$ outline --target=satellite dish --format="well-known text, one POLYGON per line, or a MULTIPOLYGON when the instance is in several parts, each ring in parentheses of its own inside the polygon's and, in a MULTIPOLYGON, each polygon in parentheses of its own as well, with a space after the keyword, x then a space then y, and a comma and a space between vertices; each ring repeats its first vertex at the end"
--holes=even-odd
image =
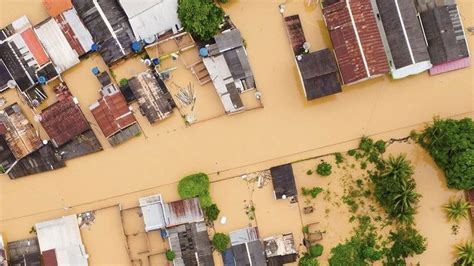
POLYGON ((286 199, 287 197, 284 193, 282 196, 282 199, 286 199))
POLYGON ((44 145, 48 144, 48 140, 44 139, 46 140, 43 140, 42 142, 44 145))
POLYGON ((40 103, 37 99, 33 99, 31 102, 31 103, 34 107, 38 107, 40 104, 40 103))
POLYGON ((302 60, 302 55, 299 55, 296 57, 298 61, 302 60))
POLYGON ((307 51, 309 50, 311 46, 309 42, 305 42, 303 45, 304 50, 307 51))
POLYGON ((17 84, 16 83, 14 80, 10 80, 7 82, 7 86, 10 88, 15 88, 17 84))
POLYGON ((144 63, 146 66, 150 66, 152 62, 151 61, 150 59, 146 59, 145 58, 144 63))

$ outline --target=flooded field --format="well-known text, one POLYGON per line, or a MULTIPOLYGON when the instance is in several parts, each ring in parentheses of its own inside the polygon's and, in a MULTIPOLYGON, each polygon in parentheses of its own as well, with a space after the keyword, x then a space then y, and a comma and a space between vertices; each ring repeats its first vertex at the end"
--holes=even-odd
MULTIPOLYGON (((196 116, 200 122, 187 127, 177 109, 171 117, 152 126, 139 112, 134 112, 145 134, 112 149, 97 127, 88 106, 98 99, 100 84, 90 71, 92 67, 107 68, 99 55, 92 55, 62 76, 78 100, 85 115, 104 147, 104 151, 67 162, 67 168, 10 181, 7 176, 0 176, 0 229, 7 241, 28 237, 31 226, 36 222, 68 214, 97 209, 96 222, 88 229, 82 229, 82 236, 92 265, 130 265, 132 260, 149 258, 151 265, 164 265, 164 248, 162 240, 153 235, 146 238, 136 212, 129 210, 123 218, 131 218, 122 232, 118 204, 124 210, 138 206, 138 197, 161 193, 167 202, 178 199, 176 183, 181 176, 198 171, 209 173, 212 181, 211 194, 228 221, 225 225, 216 224, 216 230, 227 232, 253 223, 257 224, 263 237, 278 233, 292 232, 298 242, 302 239, 302 225, 318 221, 327 230, 322 243, 325 248, 321 261, 327 260, 331 247, 345 238, 351 229, 346 205, 325 214, 328 203, 319 198, 314 201, 315 212, 309 215, 302 214, 303 200, 297 206, 285 201, 274 201, 271 183, 251 193, 250 185, 239 178, 242 174, 265 169, 280 164, 356 147, 359 138, 364 135, 385 139, 407 136, 412 129, 419 129, 435 115, 443 117, 474 117, 474 67, 431 77, 426 73, 400 80, 391 80, 388 75, 344 88, 341 94, 310 102, 305 100, 299 81, 292 53, 278 8, 280 1, 266 0, 232 0, 223 6, 246 40, 249 59, 262 99, 263 108, 259 108, 252 91, 243 95, 244 104, 253 107, 246 112, 227 117, 210 82, 202 87, 181 60, 166 59, 163 65, 177 68, 172 74, 172 83, 166 84, 173 90, 192 82, 197 92, 196 116), (256 221, 249 221, 244 209, 245 204, 251 197, 256 207, 256 221)), ((447 265, 452 262, 451 246, 462 239, 473 238, 468 222, 462 222, 458 236, 451 235, 451 228, 440 208, 455 192, 447 189, 442 175, 424 151, 414 145, 401 144, 392 146, 388 152, 405 152, 415 165, 418 190, 423 196, 416 219, 417 227, 428 239, 428 249, 424 254, 411 260, 415 263, 419 261, 424 265, 447 265)), ((305 0, 287 0, 285 15, 300 14, 306 37, 314 51, 331 46, 323 21, 320 8, 313 5, 307 7, 305 0)), ((0 28, 22 15, 27 15, 33 24, 39 23, 47 16, 40 0, 0 0, 0 28)), ((297 187, 315 185, 340 189, 336 182, 306 174, 307 170, 315 165, 316 160, 294 164, 297 187)), ((145 69, 139 58, 133 58, 112 68, 117 80, 130 77, 145 69)), ((465 27, 474 26, 474 2, 467 0, 457 0, 465 27)), ((2 95, 11 103, 19 100, 16 91, 10 90, 2 95)), ((33 115, 23 102, 22 107, 32 122, 33 115)), ((474 46, 474 35, 466 34, 470 47, 474 46)), ((45 132, 35 123, 42 137, 46 137, 45 132)), ((219 255, 215 254, 216 262, 220 265, 219 255)), ((52 94, 49 103, 54 102, 52 94)))

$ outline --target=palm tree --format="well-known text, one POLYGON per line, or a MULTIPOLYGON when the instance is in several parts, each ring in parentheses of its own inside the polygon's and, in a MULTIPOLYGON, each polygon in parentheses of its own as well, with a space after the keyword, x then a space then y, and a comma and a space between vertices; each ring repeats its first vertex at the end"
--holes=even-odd
POLYGON ((385 177, 393 177, 394 180, 403 179, 401 180, 405 179, 413 174, 413 168, 410 161, 405 158, 407 157, 403 154, 401 154, 397 156, 396 157, 391 155, 389 156, 388 160, 385 161, 385 169, 381 175, 385 177))
POLYGON ((456 260, 455 265, 464 266, 473 266, 474 264, 474 248, 472 242, 473 241, 467 241, 466 243, 457 245, 456 250, 458 255, 456 260))
POLYGON ((416 183, 411 180, 400 183, 400 191, 393 197, 392 201, 391 212, 395 217, 399 218, 402 223, 411 224, 413 221, 413 215, 415 212, 415 207, 419 199, 420 195, 415 191, 416 183))
POLYGON ((472 206, 465 200, 461 197, 457 198, 451 198, 447 204, 443 205, 444 210, 445 210, 449 220, 451 221, 458 222, 463 219, 466 219, 468 216, 468 212, 469 210, 472 206))

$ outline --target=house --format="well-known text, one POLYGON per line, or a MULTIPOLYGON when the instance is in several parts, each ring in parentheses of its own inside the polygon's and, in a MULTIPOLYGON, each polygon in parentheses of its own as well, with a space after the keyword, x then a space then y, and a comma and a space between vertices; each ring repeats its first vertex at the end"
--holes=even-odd
POLYGON ((95 43, 97 44, 99 52, 107 65, 111 66, 119 60, 129 55, 132 51, 132 43, 136 41, 126 15, 122 8, 116 0, 73 0, 72 2, 74 7, 77 11, 84 24, 91 34, 95 43))
POLYGON ((371 0, 327 0, 323 2, 323 15, 325 23, 328 29, 333 46, 334 52, 343 84, 347 85, 383 75, 389 71, 389 68, 383 44, 376 21, 371 0))
POLYGON ((287 233, 289 234, 284 234, 272 236, 263 239, 266 257, 267 257, 267 265, 272 266, 278 266, 283 265, 288 263, 292 263, 297 261, 298 251, 296 250, 294 238, 292 233, 287 233))
POLYGON ((42 111, 40 115, 40 122, 45 130, 54 146, 58 149, 60 153, 65 160, 71 159, 102 150, 102 146, 90 126, 79 106, 77 98, 73 97, 65 83, 61 83, 53 88, 57 98, 57 102, 51 105, 42 111))
POLYGON ((200 205, 199 198, 190 198, 171 202, 164 204, 164 214, 165 222, 167 227, 171 227, 186 224, 194 223, 198 223, 204 221, 204 217, 203 212, 200 205))
POLYGON ((112 146, 115 146, 124 142, 129 139, 134 137, 141 133, 141 130, 133 114, 129 108, 125 99, 117 87, 115 83, 112 82, 107 72, 102 72, 98 77, 103 87, 100 92, 102 97, 95 103, 89 106, 89 109, 92 113, 99 127, 104 135, 112 146))
POLYGON ((82 241, 76 215, 71 215, 56 219, 38 223, 35 226, 40 248, 45 265, 75 265, 79 266, 84 265, 88 265, 87 259, 89 258, 82 241))
POLYGON ((200 265, 213 266, 214 263, 211 246, 206 224, 203 222, 194 222, 172 227, 167 230, 169 235, 168 239, 171 250, 175 252, 176 257, 173 261, 173 265, 177 266, 192 265, 200 265))
POLYGON ((177 10, 178 6, 178 0, 149 0, 141 1, 139 5, 133 0, 119 0, 120 4, 125 12, 127 16, 132 29, 137 40, 143 40, 145 43, 150 44, 157 40, 158 36, 168 31, 172 31, 175 35, 181 28, 181 23, 178 18, 177 10))
POLYGON ((166 224, 164 214, 164 205, 161 194, 144 197, 139 199, 140 206, 144 220, 145 226, 145 231, 148 232, 154 230, 162 229, 166 227, 166 224))
POLYGON ((464 68, 470 66, 470 54, 459 10, 455 0, 417 0, 417 6, 421 19, 423 28, 428 46, 428 50, 433 67, 430 70, 430 76, 464 68))
POLYGON ((55 17, 67 10, 71 9, 73 7, 72 4, 71 0, 43 0, 43 4, 47 12, 50 17, 55 17))
POLYGON ((31 238, 10 242, 7 243, 8 249, 9 261, 11 265, 19 265, 23 266, 32 265, 41 265, 41 255, 38 240, 35 236, 34 238, 31 238))
POLYGON ((274 191, 274 195, 276 199, 285 199, 287 198, 296 199, 297 193, 296 185, 294 176, 292 166, 291 164, 285 164, 283 165, 277 166, 270 168, 270 170, 274 191))
POLYGON ((37 106, 48 97, 39 84, 40 83, 46 83, 58 77, 59 74, 55 67, 48 57, 37 37, 27 17, 23 16, 7 26, 0 30, 0 58, 19 89, 32 106, 37 106))
POLYGON ((224 266, 249 265, 266 265, 265 255, 262 242, 259 240, 258 231, 258 227, 248 227, 242 229, 236 230, 229 233, 229 236, 231 240, 231 247, 226 250, 222 255, 224 264, 224 266))
POLYGON ((7 67, 4 63, 2 59, 0 59, 0 93, 10 88, 11 87, 13 87, 17 84, 14 84, 14 80, 10 72, 7 67))
POLYGON ((244 47, 242 38, 239 30, 235 29, 228 29, 214 37, 215 43, 206 46, 208 56, 203 58, 203 62, 207 70, 227 114, 237 113, 245 109, 239 94, 256 87, 254 77, 247 57, 247 53, 244 47))
POLYGON ((376 0, 376 5, 373 4, 376 14, 379 27, 384 44, 392 78, 397 79, 403 78, 411 75, 415 75, 425 71, 432 67, 427 46, 414 1, 410 0, 396 0, 392 1, 380 0, 376 0))
MULTIPOLYGON (((61 12, 54 16, 49 18, 35 26, 35 31, 41 43, 59 72, 61 73, 74 66, 80 62, 79 58, 91 50, 93 43, 92 36, 81 21, 75 9, 71 7, 71 8, 61 12)), ((55 1, 60 5, 64 2, 69 2, 67 1, 55 1)), ((52 7, 52 2, 48 4, 47 6, 52 7)))
POLYGON ((165 83, 158 77, 156 77, 150 70, 139 74, 135 77, 129 79, 128 84, 135 97, 136 98, 140 108, 140 112, 144 115, 151 124, 169 117, 173 111, 174 102, 170 93, 166 87, 165 83))

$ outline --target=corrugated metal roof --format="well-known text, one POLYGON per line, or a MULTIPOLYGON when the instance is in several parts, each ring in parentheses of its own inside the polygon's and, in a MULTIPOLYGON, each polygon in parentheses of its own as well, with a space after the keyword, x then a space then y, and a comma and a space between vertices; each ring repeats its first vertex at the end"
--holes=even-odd
POLYGON ((189 199, 185 199, 167 203, 163 206, 165 211, 164 214, 167 226, 170 227, 179 225, 189 223, 204 221, 203 213, 198 198, 193 198, 189 199))
POLYGON ((222 52, 235 48, 243 46, 243 41, 239 30, 237 29, 232 29, 234 30, 229 30, 215 36, 214 37, 215 40, 218 48, 220 52, 222 52))
POLYGON ((21 33, 21 35, 30 51, 33 55, 37 62, 40 66, 48 62, 49 60, 47 55, 40 43, 36 35, 32 29, 30 28, 27 29, 21 33))
POLYGON ((170 30, 176 33, 181 27, 181 23, 178 18, 177 12, 178 4, 178 0, 142 0, 139 5, 135 0, 120 0, 120 3, 128 17, 131 26, 137 40, 143 40, 160 34, 170 30))
POLYGON ((10 72, 4 63, 2 59, 0 59, 0 92, 4 91, 4 90, 8 89, 8 83, 10 80, 14 80, 10 73, 10 72))
POLYGON ((238 245, 249 242, 260 239, 259 238, 258 233, 258 228, 256 227, 248 227, 229 232, 229 236, 231 241, 231 245, 238 245))
POLYGON ((40 265, 41 257, 38 241, 39 240, 35 237, 31 238, 9 242, 8 241, 7 247, 8 245, 9 260, 12 265, 21 265, 20 262, 27 260, 28 263, 25 265, 40 265))
POLYGON ((205 222, 199 222, 197 223, 192 223, 173 227, 168 229, 169 235, 169 241, 171 249, 175 252, 176 257, 173 261, 174 265, 200 265, 213 266, 214 262, 212 253, 211 244, 205 222))
POLYGON ((274 257, 283 256, 292 254, 296 254, 298 253, 296 249, 295 244, 294 238, 292 233, 287 233, 289 234, 284 234, 271 236, 263 239, 265 250, 266 256, 267 258, 274 257))
POLYGON ((292 16, 288 16, 284 18, 285 25, 287 30, 291 46, 295 55, 297 55, 303 52, 304 50, 303 45, 306 41, 299 15, 294 15, 292 16))
POLYGON ((58 24, 55 19, 48 19, 48 20, 35 27, 35 31, 40 41, 45 49, 48 53, 51 59, 58 69, 60 73, 72 67, 80 62, 77 52, 73 50, 58 24))
POLYGON ((90 33, 84 25, 80 19, 75 9, 72 8, 64 12, 54 18, 58 23, 64 35, 68 41, 70 45, 76 52, 80 57, 90 51, 94 42, 90 33))
POLYGON ((67 10, 73 7, 72 6, 71 0, 43 0, 43 5, 44 5, 49 16, 54 17, 67 10))

